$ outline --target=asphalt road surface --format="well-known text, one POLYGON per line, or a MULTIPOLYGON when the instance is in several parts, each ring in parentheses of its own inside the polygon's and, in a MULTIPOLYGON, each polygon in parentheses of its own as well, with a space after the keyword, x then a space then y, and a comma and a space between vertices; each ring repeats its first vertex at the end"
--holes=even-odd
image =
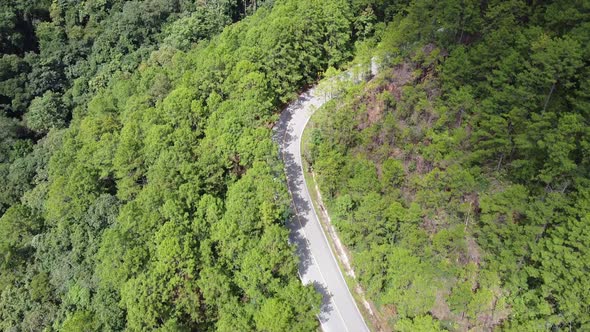
POLYGON ((293 218, 287 223, 290 230, 290 241, 296 245, 298 254, 300 258, 299 273, 304 284, 312 284, 323 296, 323 301, 319 318, 323 332, 363 332, 369 330, 349 290, 330 247, 312 204, 303 174, 301 148, 301 137, 307 123, 314 111, 328 100, 323 96, 319 96, 314 87, 303 94, 283 111, 274 133, 275 139, 280 144, 280 152, 284 162, 289 190, 292 196, 293 218))

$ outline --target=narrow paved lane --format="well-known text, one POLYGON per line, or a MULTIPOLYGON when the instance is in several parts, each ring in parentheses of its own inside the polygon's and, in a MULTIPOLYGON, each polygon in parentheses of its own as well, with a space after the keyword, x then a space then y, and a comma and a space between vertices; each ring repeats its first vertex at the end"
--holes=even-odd
POLYGON ((303 284, 313 284, 318 291, 323 294, 323 302, 319 319, 324 332, 362 332, 369 331, 349 290, 324 233, 312 204, 303 174, 301 150, 301 136, 308 121, 315 110, 327 101, 323 96, 316 95, 316 89, 312 88, 303 94, 283 111, 275 131, 275 140, 280 144, 280 150, 285 166, 288 184, 292 197, 292 205, 294 212, 294 218, 288 222, 291 242, 296 244, 300 260, 299 271, 303 284))

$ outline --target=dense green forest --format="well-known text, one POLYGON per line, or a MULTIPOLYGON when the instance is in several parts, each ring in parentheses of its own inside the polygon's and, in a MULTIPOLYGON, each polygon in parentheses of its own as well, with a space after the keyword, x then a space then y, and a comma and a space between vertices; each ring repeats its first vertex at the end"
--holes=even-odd
POLYGON ((339 97, 317 113, 306 158, 316 173, 333 220, 352 253, 358 277, 386 324, 381 328, 408 331, 501 329, 521 331, 590 329, 590 88, 590 6, 587 1, 355 0, 157 0, 135 1, 113 0, 8 0, 0 3, 0 300, 0 331, 315 331, 321 296, 297 279, 297 259, 284 224, 291 213, 282 165, 270 134, 283 106, 310 84, 353 59, 380 59, 381 73, 366 84, 336 86, 339 97))
POLYGON ((329 66, 337 66, 352 58, 355 41, 372 36, 375 25, 391 19, 396 9, 378 1, 281 1, 95 0, 79 1, 4 1, 0 6, 0 232, 0 331, 116 331, 121 330, 316 331, 321 296, 311 286, 303 287, 297 276, 297 260, 284 223, 291 211, 277 146, 271 140, 271 129, 281 107, 329 66))
POLYGON ((494 329, 510 331, 590 331, 590 94, 590 3, 586 1, 411 1, 390 24, 358 50, 360 59, 375 57, 381 62, 381 72, 367 83, 327 82, 323 90, 339 96, 318 111, 309 128, 304 157, 315 174, 332 220, 352 254, 354 268, 370 300, 374 302, 385 330, 414 331, 486 331, 494 329))

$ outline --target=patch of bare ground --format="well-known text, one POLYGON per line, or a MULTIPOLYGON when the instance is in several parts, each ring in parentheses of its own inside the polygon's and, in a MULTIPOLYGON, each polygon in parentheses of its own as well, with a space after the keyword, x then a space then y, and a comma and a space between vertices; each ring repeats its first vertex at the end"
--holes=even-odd
POLYGON ((376 123, 381 120, 384 113, 388 108, 387 101, 379 97, 382 93, 386 91, 394 97, 398 102, 402 97, 402 87, 410 82, 415 81, 414 68, 408 63, 404 63, 394 67, 392 71, 386 77, 388 83, 384 85, 380 85, 376 88, 365 91, 365 95, 360 102, 368 107, 366 113, 362 114, 358 122, 359 124, 357 129, 362 130, 376 123))
POLYGON ((415 163, 416 173, 423 175, 431 171, 432 171, 433 167, 432 163, 424 158, 424 157, 420 155, 416 155, 413 159, 414 163, 415 163))
POLYGON ((474 238, 470 236, 466 237, 467 256, 468 262, 472 262, 479 266, 481 262, 481 256, 480 249, 476 242, 474 238))
POLYGON ((446 290, 438 290, 436 296, 435 303, 430 313, 435 317, 440 320, 450 320, 453 315, 448 304, 445 299, 450 293, 446 290))

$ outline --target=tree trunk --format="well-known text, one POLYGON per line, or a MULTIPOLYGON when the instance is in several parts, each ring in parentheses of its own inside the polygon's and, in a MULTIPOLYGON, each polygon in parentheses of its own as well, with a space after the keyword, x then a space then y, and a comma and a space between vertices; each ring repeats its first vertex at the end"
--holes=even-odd
POLYGON ((554 91, 556 86, 556 82, 554 82, 551 87, 550 92, 545 102, 542 113, 544 113, 545 112, 552 95, 552 94, 554 91))

